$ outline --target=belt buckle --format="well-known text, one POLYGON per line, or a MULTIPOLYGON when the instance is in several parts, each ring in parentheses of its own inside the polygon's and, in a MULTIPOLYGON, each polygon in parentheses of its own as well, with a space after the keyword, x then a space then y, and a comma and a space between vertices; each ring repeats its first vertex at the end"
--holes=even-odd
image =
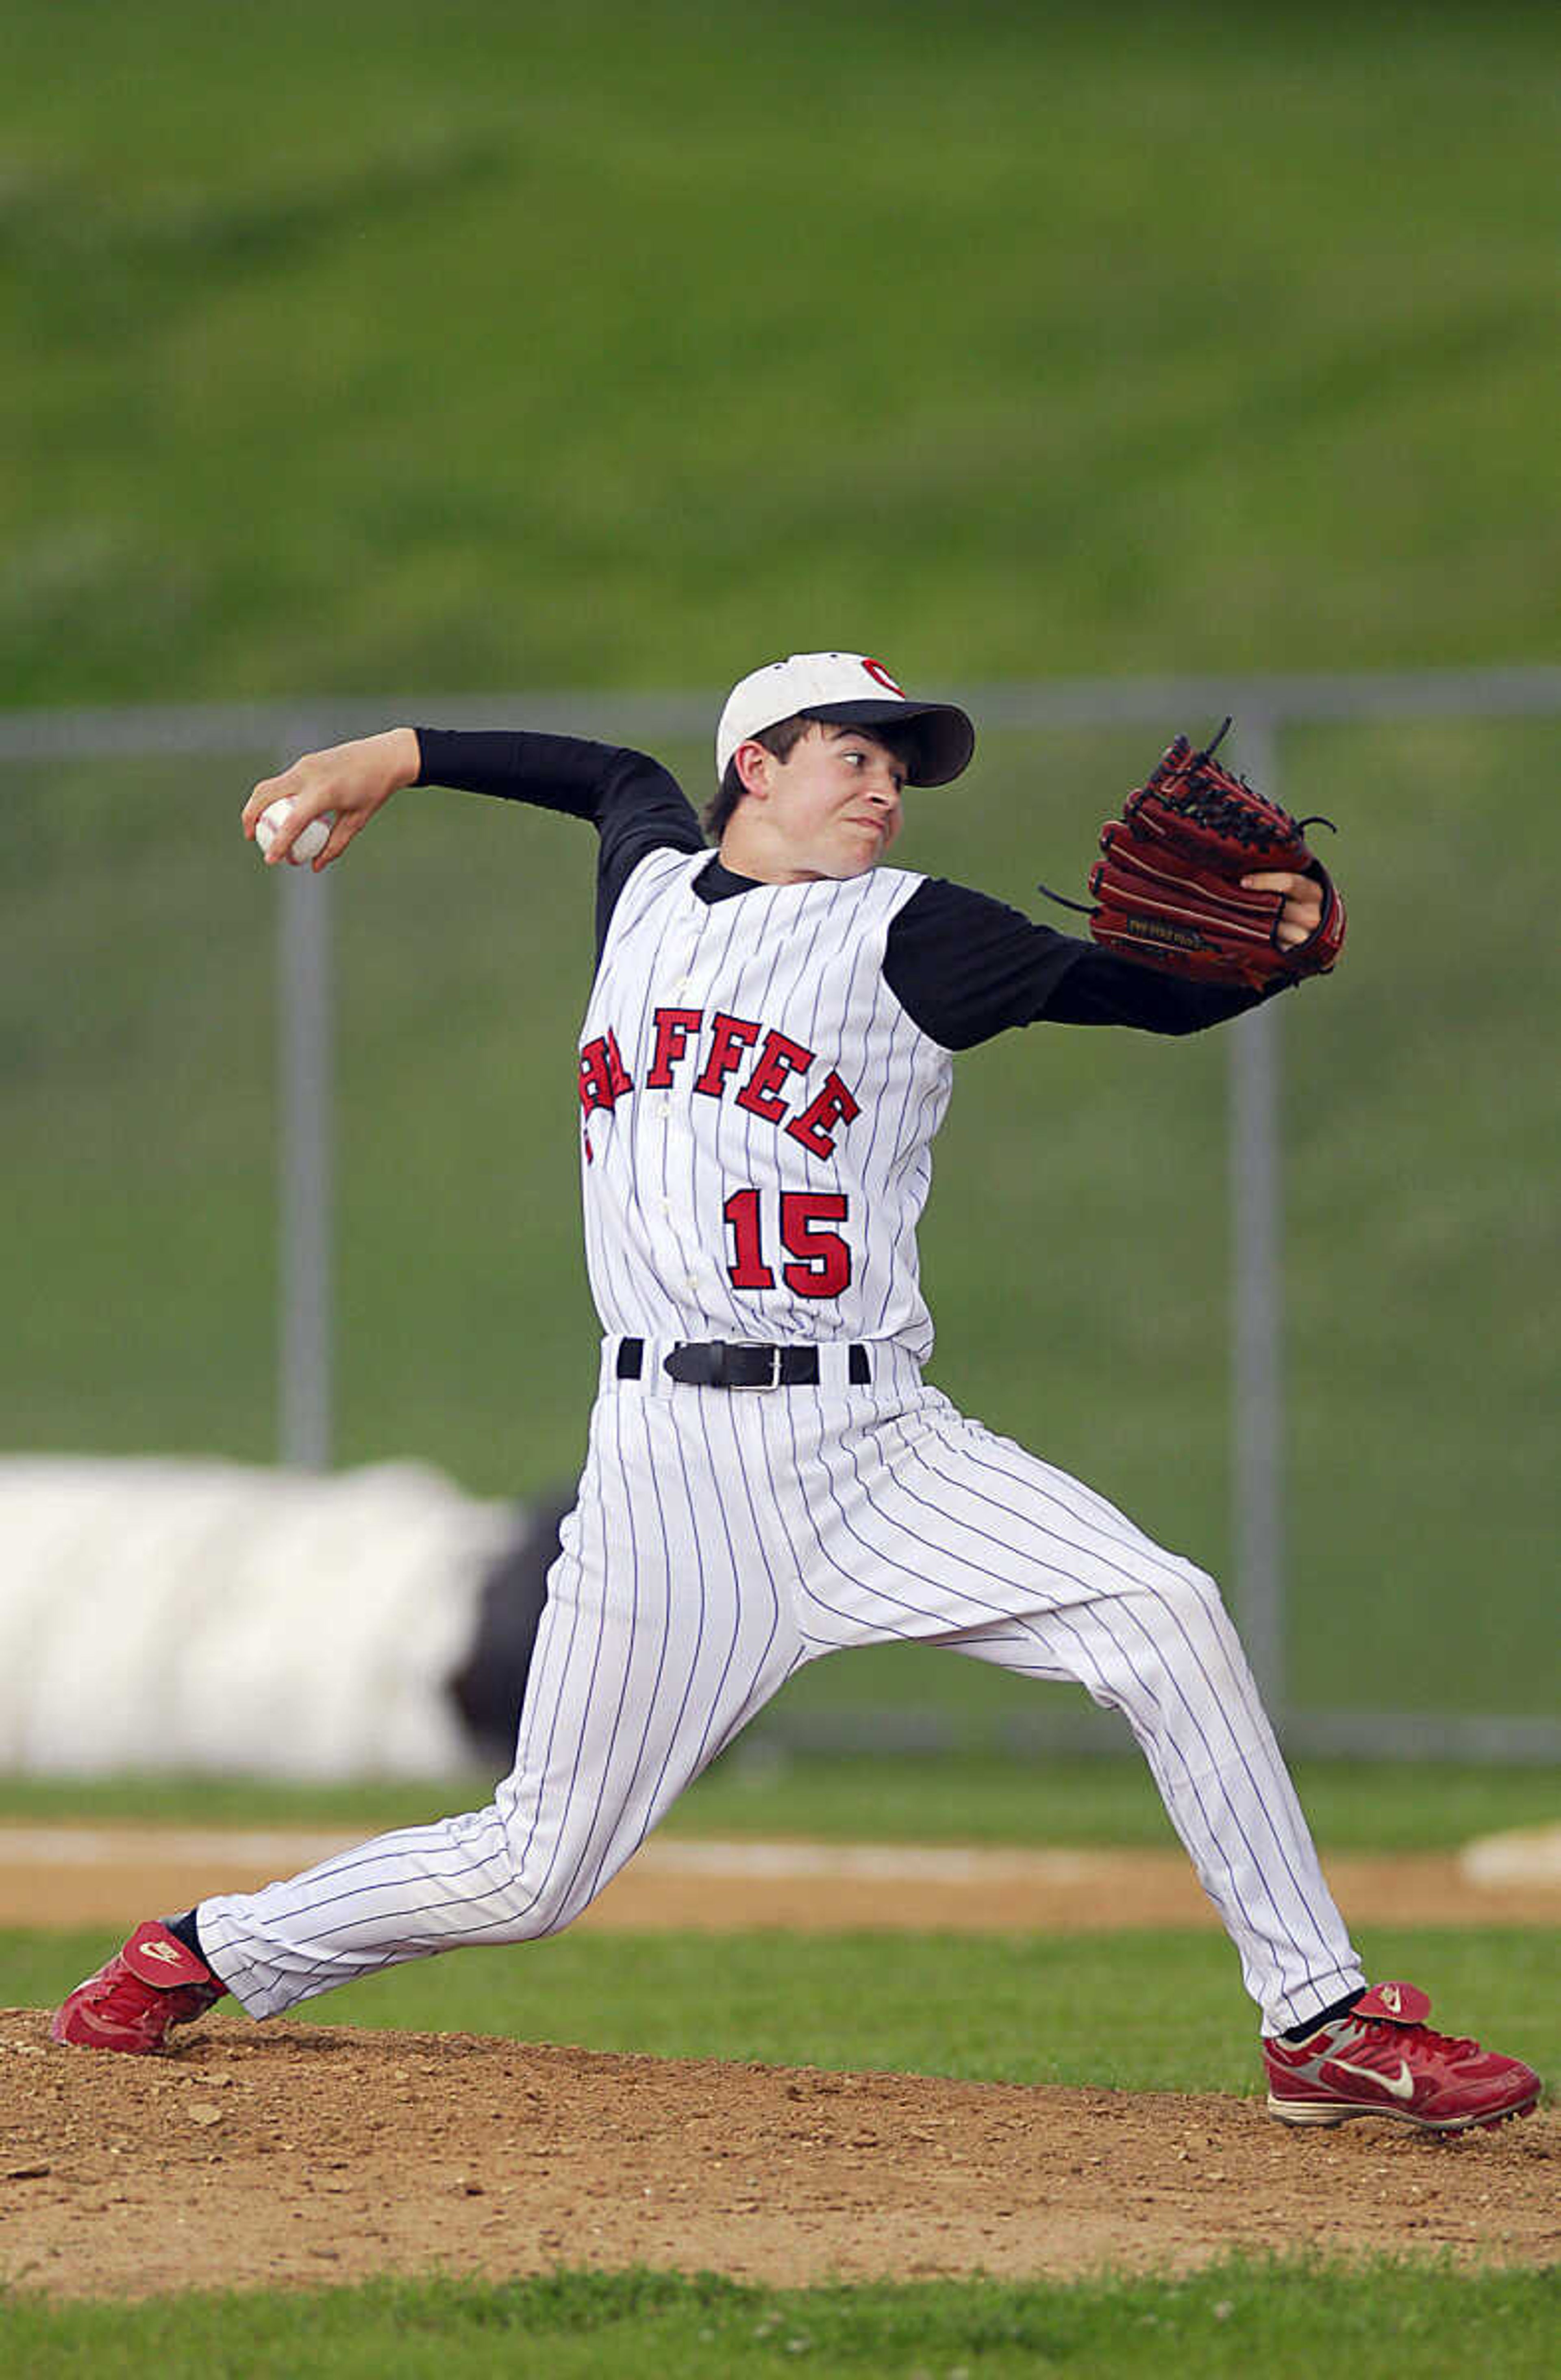
POLYGON ((762 1351, 768 1358, 770 1377, 761 1379, 736 1379, 726 1384, 732 1390, 741 1391, 756 1390, 762 1391, 772 1390, 781 1386, 781 1366, 783 1350, 779 1344, 774 1342, 764 1345, 762 1351))

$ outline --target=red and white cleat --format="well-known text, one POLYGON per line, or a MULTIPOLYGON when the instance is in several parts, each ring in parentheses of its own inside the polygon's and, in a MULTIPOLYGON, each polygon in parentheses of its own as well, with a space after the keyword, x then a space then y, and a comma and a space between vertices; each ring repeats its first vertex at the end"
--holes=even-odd
POLYGON ((172 2029, 201 2016, 226 1990, 207 1966, 159 1920, 142 1923, 104 1967, 74 1989, 56 2010, 50 2026, 50 2038, 58 2043, 145 2056, 163 2050, 172 2029))
POLYGON ((1384 2116, 1440 2134, 1496 2124, 1531 2111, 1542 2090, 1539 2075, 1518 2060, 1485 2050, 1471 2039, 1445 2036, 1425 2023, 1432 2005, 1426 1993, 1407 1983, 1385 1983, 1369 1989, 1347 2016, 1322 2026, 1299 2044, 1271 2037, 1262 2042, 1270 2113, 1287 2124, 1328 2126, 1360 2116, 1384 2116))

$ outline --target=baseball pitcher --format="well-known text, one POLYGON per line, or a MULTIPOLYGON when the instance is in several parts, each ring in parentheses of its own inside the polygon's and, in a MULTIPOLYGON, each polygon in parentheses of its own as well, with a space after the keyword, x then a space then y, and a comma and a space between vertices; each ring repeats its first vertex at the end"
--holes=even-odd
POLYGON ((909 697, 876 660, 825 651, 769 663, 734 687, 717 725, 711 849, 674 779, 640 753, 552 735, 397 729, 307 757, 252 793, 243 827, 287 799, 269 863, 322 820, 327 867, 400 788, 443 784, 572 813, 597 829, 596 970, 578 1046, 579 1154, 590 1281, 604 1336, 587 1462, 552 1572, 510 1771, 484 1810, 384 1836, 290 1879, 146 1925, 57 2011, 55 2040, 130 2052, 152 2051, 226 1991, 259 2019, 387 1966, 465 1944, 521 1942, 567 1926, 628 1858, 682 1791, 801 1666, 837 1649, 889 1641, 936 1644, 1036 1679, 1077 1682, 1129 1723, 1258 2006, 1271 2112, 1298 2125, 1375 2113, 1445 2132, 1527 2112, 1541 2086, 1527 2066, 1430 2029, 1426 1994, 1402 1982, 1367 1987, 1216 1585, 1081 1482, 957 1412, 924 1375, 933 1335, 919 1277, 916 1234, 957 1051, 1039 1022, 1180 1034, 1213 1026, 1337 961, 1343 903, 1296 822, 1180 738, 1104 833, 1088 941, 1058 933, 976 892, 888 866, 907 790, 949 784, 972 759, 973 726, 954 704, 909 697))

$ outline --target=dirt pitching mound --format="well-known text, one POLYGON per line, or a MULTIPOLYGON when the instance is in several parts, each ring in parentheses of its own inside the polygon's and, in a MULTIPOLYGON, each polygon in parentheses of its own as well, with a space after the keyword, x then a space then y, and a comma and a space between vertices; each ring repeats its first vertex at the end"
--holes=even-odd
POLYGON ((0 2159, 0 2280, 52 2295, 129 2298, 194 2288, 293 2286, 435 2271, 496 2279, 561 2265, 709 2270, 774 2286, 875 2277, 1072 2276, 1100 2267, 1187 2269, 1229 2250, 1445 2254, 1464 2263, 1548 2263, 1556 2252, 1561 2119, 1549 2113, 1441 2144, 1370 2119, 1321 2134, 1287 2132, 1249 2100, 1075 2091, 602 2055, 496 2040, 208 2019, 168 2058, 140 2060, 51 2046, 42 2012, 0 2010, 0 2067, 6 2112, 0 2159))

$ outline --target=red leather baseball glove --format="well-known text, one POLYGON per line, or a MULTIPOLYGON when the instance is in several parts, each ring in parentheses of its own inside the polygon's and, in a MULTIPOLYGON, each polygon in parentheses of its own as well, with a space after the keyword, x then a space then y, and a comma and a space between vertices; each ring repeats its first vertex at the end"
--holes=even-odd
POLYGON ((1299 820, 1213 759, 1228 720, 1209 746, 1195 751, 1184 735, 1174 739, 1145 783, 1129 795, 1119 816, 1101 830, 1102 853, 1088 879, 1094 905, 1067 903, 1088 915, 1096 943, 1169 972, 1204 981, 1264 988, 1326 972, 1335 964, 1345 939, 1346 915, 1342 897, 1305 839, 1304 827, 1328 820, 1299 820), (1311 877, 1323 894, 1321 921, 1303 942, 1287 948, 1277 940, 1284 893, 1243 888, 1246 876, 1285 871, 1311 877))

